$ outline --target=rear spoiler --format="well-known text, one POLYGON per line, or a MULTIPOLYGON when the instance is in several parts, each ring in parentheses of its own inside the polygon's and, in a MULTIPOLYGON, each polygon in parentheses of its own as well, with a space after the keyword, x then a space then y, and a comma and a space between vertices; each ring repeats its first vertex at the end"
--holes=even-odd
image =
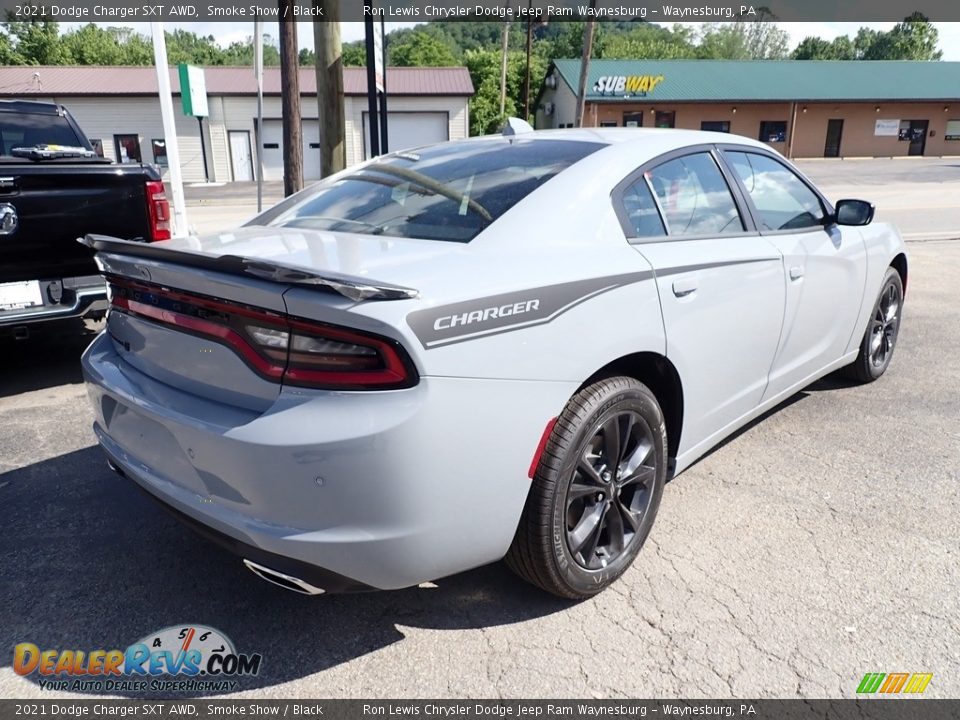
POLYGON ((236 275, 248 275, 273 282, 331 290, 353 301, 410 299, 419 296, 418 290, 360 277, 325 271, 320 273, 305 268, 235 255, 225 255, 217 256, 167 248, 156 244, 124 240, 104 235, 89 234, 77 241, 99 253, 112 253, 161 261, 183 266, 236 275))

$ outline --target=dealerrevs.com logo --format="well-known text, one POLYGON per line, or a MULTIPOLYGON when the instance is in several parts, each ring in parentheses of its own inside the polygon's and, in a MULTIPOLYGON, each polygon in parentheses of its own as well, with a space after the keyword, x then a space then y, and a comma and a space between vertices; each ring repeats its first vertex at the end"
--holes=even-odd
POLYGON ((195 692, 225 692, 235 690, 238 685, 237 677, 258 675, 263 659, 259 653, 249 654, 238 653, 230 639, 218 630, 200 625, 182 625, 168 627, 145 637, 122 650, 42 649, 33 643, 26 642, 15 645, 13 668, 18 675, 27 676, 37 672, 41 689, 87 692, 147 692, 170 691, 195 692))

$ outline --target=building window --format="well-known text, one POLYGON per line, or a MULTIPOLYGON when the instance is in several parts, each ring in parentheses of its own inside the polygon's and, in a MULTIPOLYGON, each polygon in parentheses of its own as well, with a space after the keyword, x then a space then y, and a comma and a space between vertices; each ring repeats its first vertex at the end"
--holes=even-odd
POLYGON ((162 167, 169 167, 166 144, 164 139, 153 139, 151 142, 151 147, 154 163, 162 167))
POLYGON ((761 121, 760 125, 759 140, 769 143, 782 143, 786 141, 786 133, 787 125, 786 121, 761 121))
POLYGON ((615 121, 601 121, 599 126, 602 127, 617 127, 618 123, 615 121))
POLYGON ((643 112, 623 112, 623 123, 624 127, 642 127, 643 123, 643 112))
POLYGON ((104 157, 104 153, 102 139, 96 138, 89 138, 89 141, 94 152, 100 157, 104 157))
POLYGON ((946 141, 960 141, 960 120, 948 120, 946 126, 945 134, 944 136, 946 141))
POLYGON ((655 128, 675 128, 675 111, 657 111, 655 114, 655 128))
POLYGON ((132 134, 125 134, 121 135, 114 135, 115 146, 117 162, 123 163, 140 162, 142 157, 140 147, 139 136, 132 134))
POLYGON ((702 121, 700 130, 705 131, 728 133, 730 132, 730 121, 702 121))

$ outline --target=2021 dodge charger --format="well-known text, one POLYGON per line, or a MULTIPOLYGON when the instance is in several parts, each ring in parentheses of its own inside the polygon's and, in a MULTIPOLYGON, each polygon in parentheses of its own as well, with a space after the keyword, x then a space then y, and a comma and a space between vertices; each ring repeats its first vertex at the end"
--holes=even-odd
POLYGON ((112 466, 196 528, 236 551, 252 571, 276 584, 308 594, 406 587, 504 558, 520 576, 561 597, 583 598, 600 592, 628 568, 651 530, 665 482, 740 427, 818 378, 841 367, 856 380, 871 382, 887 370, 897 338, 907 277, 905 248, 897 231, 873 220, 873 206, 857 199, 832 204, 786 160, 761 143, 725 134, 634 129, 585 129, 504 134, 419 148, 374 159, 294 195, 234 232, 148 244, 88 236, 109 285, 111 306, 106 329, 83 356, 83 369, 96 416, 94 430, 112 466))

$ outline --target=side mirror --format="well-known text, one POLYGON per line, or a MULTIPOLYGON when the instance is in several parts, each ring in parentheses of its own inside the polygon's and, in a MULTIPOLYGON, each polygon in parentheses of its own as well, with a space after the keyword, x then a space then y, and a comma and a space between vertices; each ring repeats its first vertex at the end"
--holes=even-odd
POLYGON ((835 221, 838 225, 855 226, 862 226, 870 224, 874 218, 875 210, 875 206, 871 203, 867 201, 855 199, 841 199, 836 204, 834 217, 835 221))

